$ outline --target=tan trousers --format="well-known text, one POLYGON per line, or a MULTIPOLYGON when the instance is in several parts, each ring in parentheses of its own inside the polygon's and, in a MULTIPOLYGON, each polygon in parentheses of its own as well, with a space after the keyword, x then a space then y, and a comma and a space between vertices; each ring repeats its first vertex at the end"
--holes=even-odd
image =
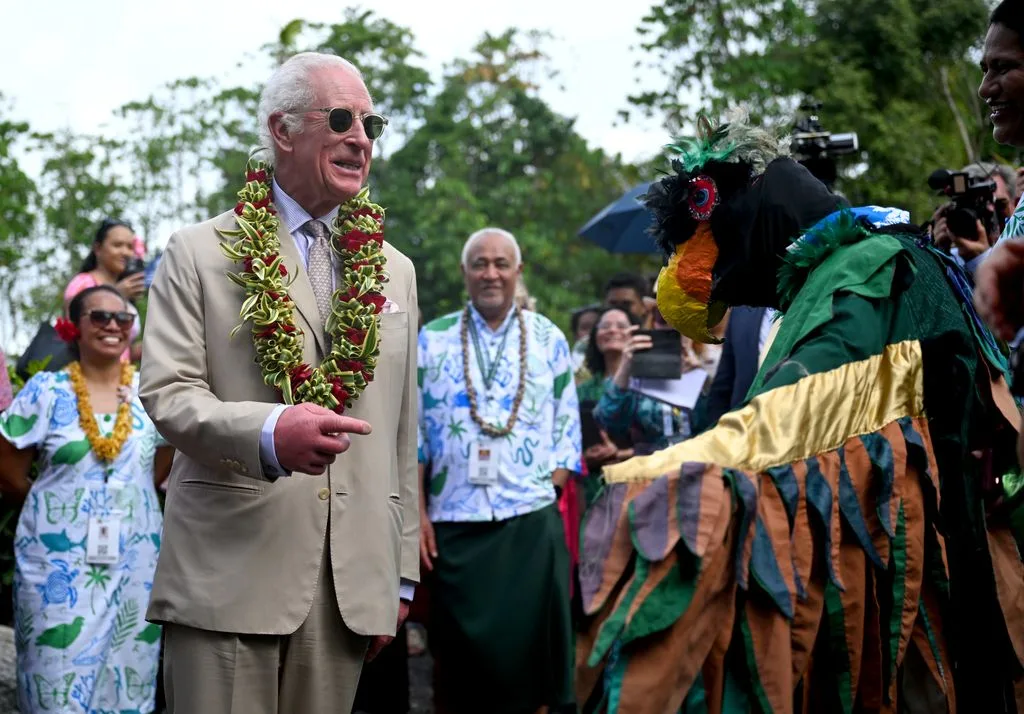
POLYGON ((286 636, 250 635, 213 632, 172 624, 165 626, 164 673, 168 714, 350 714, 369 639, 350 631, 341 618, 329 562, 329 550, 325 547, 317 588, 309 616, 296 632, 286 636))

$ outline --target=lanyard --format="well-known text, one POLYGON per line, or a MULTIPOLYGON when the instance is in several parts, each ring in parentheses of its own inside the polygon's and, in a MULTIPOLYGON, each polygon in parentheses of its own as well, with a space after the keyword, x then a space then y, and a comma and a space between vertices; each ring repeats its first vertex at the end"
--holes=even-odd
POLYGON ((496 375, 500 358, 504 351, 509 331, 512 325, 512 320, 509 320, 493 358, 481 348, 479 336, 474 320, 468 315, 469 322, 468 327, 471 336, 478 365, 484 384, 485 389, 489 391, 496 375), (485 366, 485 356, 487 365, 485 366))

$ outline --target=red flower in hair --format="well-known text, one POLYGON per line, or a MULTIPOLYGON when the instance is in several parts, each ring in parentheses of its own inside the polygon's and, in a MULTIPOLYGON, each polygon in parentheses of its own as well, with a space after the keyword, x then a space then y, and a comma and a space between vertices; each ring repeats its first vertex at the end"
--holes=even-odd
POLYGON ((66 318, 61 317, 57 319, 55 326, 55 330, 61 340, 67 343, 71 343, 76 341, 81 337, 81 333, 75 324, 66 318))

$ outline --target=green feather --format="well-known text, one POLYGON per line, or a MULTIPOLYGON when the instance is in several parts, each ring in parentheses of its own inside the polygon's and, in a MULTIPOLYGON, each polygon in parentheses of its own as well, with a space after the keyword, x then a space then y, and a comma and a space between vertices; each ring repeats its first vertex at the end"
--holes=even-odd
POLYGON ((778 274, 778 292, 783 312, 789 307, 813 270, 841 247, 860 241, 870 233, 857 222, 855 215, 848 210, 842 212, 837 218, 821 229, 812 233, 808 231, 790 246, 778 274))
POLYGON ((679 159, 687 174, 711 160, 722 161, 728 160, 736 147, 734 142, 726 140, 729 124, 724 124, 705 136, 677 139, 676 143, 666 146, 668 150, 679 155, 679 159))

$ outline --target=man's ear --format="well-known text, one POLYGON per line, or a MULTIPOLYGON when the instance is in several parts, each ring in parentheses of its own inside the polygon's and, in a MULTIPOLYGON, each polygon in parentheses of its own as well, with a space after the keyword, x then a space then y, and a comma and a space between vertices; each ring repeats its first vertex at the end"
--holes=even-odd
POLYGON ((293 133, 285 120, 285 114, 282 112, 274 112, 268 119, 268 126, 271 136, 271 140, 275 143, 276 153, 289 153, 292 151, 293 139, 293 133))

